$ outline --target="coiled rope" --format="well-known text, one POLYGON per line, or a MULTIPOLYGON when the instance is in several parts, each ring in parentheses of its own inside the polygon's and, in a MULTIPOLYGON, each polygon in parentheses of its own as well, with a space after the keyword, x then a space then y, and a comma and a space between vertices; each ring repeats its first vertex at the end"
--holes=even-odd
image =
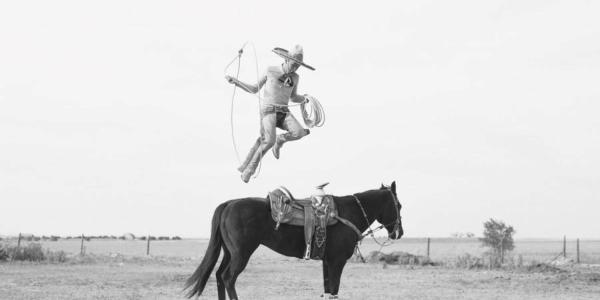
POLYGON ((308 99, 308 102, 310 109, 307 109, 306 101, 301 104, 301 110, 304 122, 308 128, 318 127, 322 127, 325 122, 325 117, 324 110, 322 106, 318 100, 314 97, 309 95, 305 95, 305 98, 308 99))

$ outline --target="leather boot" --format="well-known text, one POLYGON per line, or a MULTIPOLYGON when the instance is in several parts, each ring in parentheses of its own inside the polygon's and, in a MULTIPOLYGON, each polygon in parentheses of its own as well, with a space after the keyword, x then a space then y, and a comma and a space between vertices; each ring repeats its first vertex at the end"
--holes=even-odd
POLYGON ((243 182, 248 183, 252 175, 253 175, 251 171, 247 170, 244 170, 241 175, 240 175, 243 182))
POLYGON ((279 159, 280 155, 280 150, 283 145, 285 141, 279 136, 278 136, 275 144, 272 149, 273 154, 276 159, 279 159))
POLYGON ((248 183, 251 177, 255 172, 261 160, 262 156, 262 151, 259 149, 257 149, 244 170, 243 171, 241 175, 241 179, 246 183, 248 183))
POLYGON ((251 161, 259 147, 261 142, 261 137, 259 137, 256 141, 252 148, 250 150, 244 162, 238 167, 238 171, 241 172, 242 172, 245 170, 249 163, 251 161))

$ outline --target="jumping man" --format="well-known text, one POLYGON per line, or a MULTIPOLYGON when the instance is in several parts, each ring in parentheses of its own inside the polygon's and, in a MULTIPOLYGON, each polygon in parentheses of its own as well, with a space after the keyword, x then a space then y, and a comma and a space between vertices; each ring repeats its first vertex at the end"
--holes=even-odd
POLYGON ((278 159, 281 148, 285 142, 299 139, 309 134, 309 130, 303 128, 289 110, 288 105, 290 100, 295 103, 306 103, 312 97, 308 95, 297 95, 299 76, 295 71, 301 66, 313 70, 315 69, 303 62, 303 48, 297 44, 291 51, 279 48, 272 50, 277 54, 285 59, 281 66, 272 66, 268 68, 265 75, 261 77, 257 85, 251 85, 229 76, 225 77, 228 82, 234 84, 249 93, 258 93, 262 88, 263 92, 261 110, 261 135, 251 149, 245 160, 238 169, 241 173, 241 179, 247 183, 255 171, 265 153, 271 148, 275 157, 278 159), (284 134, 276 135, 276 127, 286 130, 284 134))

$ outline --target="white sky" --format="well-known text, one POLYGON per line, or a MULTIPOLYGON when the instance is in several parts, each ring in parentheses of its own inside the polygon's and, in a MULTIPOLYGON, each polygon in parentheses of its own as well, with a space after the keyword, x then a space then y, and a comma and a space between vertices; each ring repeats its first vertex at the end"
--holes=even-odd
MULTIPOLYGON (((308 195, 316 184, 331 180, 329 193, 345 195, 397 181, 406 236, 447 236, 454 231, 481 234, 483 222, 492 216, 515 226, 518 237, 600 237, 600 118, 600 1, 389 1, 376 4, 322 1, 269 2, 227 1, 215 6, 199 1, 1 1, 0 10, 0 235, 22 232, 41 234, 157 234, 208 237, 211 215, 218 202, 245 196, 262 196, 279 185, 286 185, 298 196, 308 195), (268 154, 258 178, 244 185, 238 176, 229 125, 231 88, 223 78, 223 69, 246 39, 255 43, 261 69, 281 61, 270 49, 303 44, 306 62, 316 67, 315 73, 302 68, 299 92, 315 95, 325 107, 327 123, 302 140, 284 145, 279 162, 268 154)), ((258 133, 257 103, 253 96, 239 92, 234 109, 235 136, 243 156, 258 133)), ((254 56, 250 47, 243 57, 241 79, 252 82, 255 77, 254 56)))

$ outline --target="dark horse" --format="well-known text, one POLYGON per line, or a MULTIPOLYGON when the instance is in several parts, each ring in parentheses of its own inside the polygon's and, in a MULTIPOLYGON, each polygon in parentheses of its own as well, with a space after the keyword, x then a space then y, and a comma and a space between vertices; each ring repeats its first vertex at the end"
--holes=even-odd
MULTIPOLYGON (((244 198, 227 201, 218 206, 213 215, 210 241, 202 262, 186 283, 185 289, 191 288, 188 297, 201 294, 223 248, 224 255, 216 273, 218 299, 225 300, 225 290, 231 299, 238 299, 235 287, 236 279, 246 266, 252 254, 261 244, 283 255, 302 258, 305 250, 304 231, 302 227, 283 224, 275 231, 275 223, 271 217, 269 203, 263 198, 244 198)), ((389 187, 383 186, 377 189, 342 197, 333 196, 338 209, 339 216, 349 221, 351 225, 346 225, 341 222, 327 228, 327 237, 322 267, 325 294, 331 294, 330 299, 337 299, 341 275, 346 262, 353 254, 355 246, 362 237, 361 234, 376 220, 386 228, 390 239, 399 239, 403 233, 400 217, 400 204, 397 199, 395 181, 389 187)))

